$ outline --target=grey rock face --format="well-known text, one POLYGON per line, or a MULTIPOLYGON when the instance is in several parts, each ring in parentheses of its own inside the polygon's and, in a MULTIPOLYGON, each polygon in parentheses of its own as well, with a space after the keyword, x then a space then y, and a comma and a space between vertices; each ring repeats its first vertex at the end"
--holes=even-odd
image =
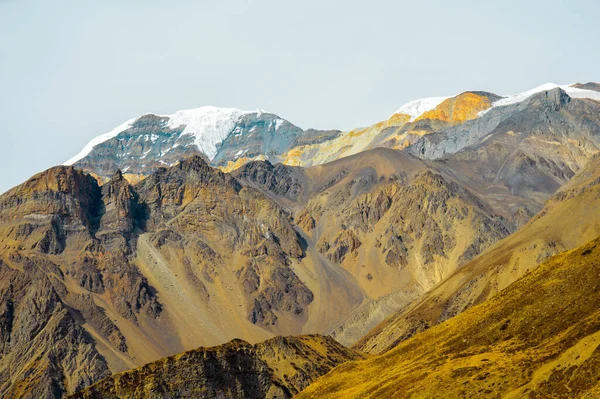
POLYGON ((422 137, 406 150, 423 158, 436 160, 459 180, 473 188, 484 196, 497 212, 508 219, 514 229, 523 224, 527 217, 538 212, 545 201, 562 185, 587 163, 591 156, 600 150, 600 102, 583 99, 572 99, 560 87, 531 96, 521 103, 493 108, 480 118, 449 129, 422 137))
POLYGON ((302 199, 307 193, 307 179, 302 168, 289 166, 278 163, 274 165, 267 161, 256 161, 248 163, 231 173, 242 181, 247 182, 267 192, 295 201, 302 199))
POLYGON ((199 153, 192 136, 182 134, 185 126, 172 129, 167 126, 168 118, 154 115, 144 115, 135 121, 131 128, 125 130, 113 138, 95 146, 89 154, 74 165, 78 167, 104 177, 110 177, 118 170, 128 173, 137 174, 147 170, 153 170, 158 167, 172 164, 185 157, 199 153))
POLYGON ((150 114, 142 116, 133 122, 132 126, 108 140, 95 146, 89 154, 75 163, 76 167, 95 174, 108 180, 117 170, 134 175, 148 175, 158 168, 172 165, 181 160, 194 155, 200 155, 214 166, 222 166, 241 157, 252 158, 260 156, 273 160, 300 143, 317 142, 334 138, 339 132, 310 130, 305 132, 300 128, 273 114, 261 112, 244 113, 235 122, 223 141, 216 144, 218 150, 211 159, 198 148, 193 135, 185 132, 186 126, 170 127, 169 117, 150 114))
POLYGON ((251 114, 243 115, 229 135, 223 142, 220 147, 217 154, 212 161, 212 165, 221 165, 234 160, 242 156, 252 158, 263 154, 268 160, 289 150, 298 137, 302 135, 303 131, 289 122, 280 118, 274 114, 262 113, 253 113, 251 114))

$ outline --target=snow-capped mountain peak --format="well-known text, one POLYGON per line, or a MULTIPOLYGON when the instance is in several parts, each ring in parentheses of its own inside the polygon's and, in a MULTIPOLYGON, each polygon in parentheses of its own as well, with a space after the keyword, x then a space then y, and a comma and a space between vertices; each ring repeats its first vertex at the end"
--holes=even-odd
POLYGON ((89 142, 80 153, 68 160, 65 164, 75 164, 82 169, 92 171, 100 176, 111 176, 117 168, 134 175, 143 174, 165 165, 171 165, 193 154, 198 154, 203 156, 214 165, 224 165, 241 157, 252 158, 267 154, 274 156, 289 150, 303 130, 274 114, 260 110, 246 111, 235 108, 222 108, 211 106, 204 106, 199 108, 183 110, 167 115, 149 113, 127 121, 109 132, 96 137, 89 142))
MULTIPOLYGON (((600 92, 573 87, 573 84, 561 85, 554 83, 545 83, 534 88, 518 94, 512 95, 507 95, 500 99, 492 103, 492 108, 515 104, 522 102, 535 94, 559 88, 566 92, 571 98, 585 98, 600 101, 600 92)), ((490 110, 483 111, 478 115, 481 116, 490 110)))
MULTIPOLYGON (((194 142, 200 151, 210 159, 214 158, 217 152, 217 146, 226 139, 242 116, 251 114, 255 114, 259 117, 266 112, 260 109, 252 111, 245 111, 234 108, 223 108, 211 106, 204 106, 195 109, 181 110, 169 115, 163 115, 152 113, 147 113, 142 116, 152 115, 163 118, 167 118, 166 127, 170 129, 176 129, 184 125, 181 135, 189 135, 194 137, 194 142)), ((89 155, 96 146, 114 138, 123 132, 131 128, 141 117, 137 117, 127 121, 110 131, 94 138, 76 155, 66 161, 64 165, 72 165, 89 155)), ((282 121, 277 121, 279 126, 282 121)))

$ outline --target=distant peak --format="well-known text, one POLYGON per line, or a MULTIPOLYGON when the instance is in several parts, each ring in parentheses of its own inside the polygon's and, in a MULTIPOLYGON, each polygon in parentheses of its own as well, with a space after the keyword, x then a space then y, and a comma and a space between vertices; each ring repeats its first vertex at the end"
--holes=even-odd
POLYGON ((182 135, 190 135, 194 137, 194 142, 200 151, 211 160, 216 154, 218 145, 225 140, 232 131, 240 118, 246 115, 255 115, 259 118, 264 114, 274 115, 260 109, 246 111, 235 108, 225 108, 208 105, 202 107, 177 111, 173 114, 167 115, 152 113, 146 113, 139 117, 128 120, 111 131, 93 138, 77 155, 66 161, 64 165, 73 165, 90 154, 95 147, 117 136, 121 133, 133 127, 139 120, 152 116, 166 118, 166 127, 172 129, 183 128, 182 135))
POLYGON ((576 83, 571 85, 571 87, 581 89, 596 91, 600 92, 600 83, 594 82, 588 82, 586 83, 576 83))
MULTIPOLYGON (((518 94, 505 96, 505 97, 496 101, 492 105, 495 107, 510 105, 520 103, 528 99, 536 94, 556 89, 560 89, 567 95, 572 98, 586 98, 600 100, 600 92, 596 92, 591 90, 582 89, 574 87, 575 85, 570 84, 566 85, 561 85, 550 82, 538 86, 534 88, 518 94)), ((485 113, 484 111, 481 115, 485 113)))

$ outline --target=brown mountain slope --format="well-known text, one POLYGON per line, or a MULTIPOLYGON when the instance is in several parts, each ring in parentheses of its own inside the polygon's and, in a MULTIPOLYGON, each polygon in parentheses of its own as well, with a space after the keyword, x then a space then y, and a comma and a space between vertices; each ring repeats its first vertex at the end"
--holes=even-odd
POLYGON ((487 301, 446 322, 412 338, 386 354, 362 361, 346 363, 336 368, 303 391, 297 398, 377 398, 382 397, 445 398, 474 397, 497 398, 550 398, 597 397, 600 385, 597 376, 600 372, 600 312, 597 305, 600 300, 600 239, 595 240, 575 250, 556 255, 487 301))
POLYGON ((306 387, 313 381, 336 366, 347 361, 365 359, 364 355, 344 347, 331 338, 323 336, 313 335, 294 337, 278 337, 253 345, 238 339, 217 347, 196 349, 151 363, 136 369, 117 374, 103 380, 75 395, 71 398, 91 399, 96 398, 110 399, 125 398, 240 398, 290 398, 306 387))
POLYGON ((370 332, 356 344, 356 348, 371 353, 382 353, 396 346, 400 342, 419 332, 458 314, 470 307, 485 300, 495 293, 509 285, 528 270, 535 268, 538 264, 550 256, 559 252, 577 247, 591 239, 600 235, 600 185, 598 180, 592 178, 592 185, 588 179, 600 170, 600 158, 595 157, 592 162, 573 179, 573 186, 568 186, 549 202, 546 208, 523 228, 492 246, 481 255, 458 270, 430 291, 419 301, 391 316, 370 332))
POLYGON ((300 334, 305 329, 314 332, 322 331, 362 301, 363 294, 350 275, 323 262, 298 235, 287 213, 274 202, 255 189, 243 186, 234 178, 210 167, 200 157, 193 157, 170 168, 162 168, 137 185, 132 187, 119 172, 100 188, 94 178, 70 167, 56 167, 35 176, 22 185, 0 196, 0 324, 0 390, 5 395, 58 398, 86 386, 111 372, 117 372, 202 345, 220 344, 238 336, 254 343, 277 334, 300 334))
POLYGON ((351 344, 391 313, 407 305, 490 245, 508 234, 500 219, 495 217, 489 206, 437 169, 437 165, 399 151, 380 148, 321 165, 305 169, 259 162, 247 164, 234 173, 240 180, 260 189, 295 212, 295 222, 300 228, 310 248, 315 248, 323 259, 350 273, 356 280, 368 298, 327 331, 344 344, 351 344))

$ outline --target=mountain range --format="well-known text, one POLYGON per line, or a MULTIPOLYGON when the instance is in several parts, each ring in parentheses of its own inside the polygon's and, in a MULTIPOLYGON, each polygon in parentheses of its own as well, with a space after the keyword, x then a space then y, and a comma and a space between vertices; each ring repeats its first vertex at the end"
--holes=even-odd
POLYGON ((547 84, 511 97, 479 91, 413 101, 401 107, 385 121, 349 131, 302 129, 270 112, 205 107, 165 115, 145 114, 93 139, 82 151, 64 164, 42 172, 0 196, 0 394, 4 397, 44 398, 79 397, 308 397, 433 397, 441 391, 459 395, 538 397, 564 389, 593 396, 596 382, 578 382, 595 369, 589 346, 597 347, 594 326, 593 293, 596 238, 600 236, 600 154, 600 85, 588 83, 568 85, 547 84), (580 310, 581 322, 567 306, 580 310), (582 278, 581 293, 575 287, 582 278))

